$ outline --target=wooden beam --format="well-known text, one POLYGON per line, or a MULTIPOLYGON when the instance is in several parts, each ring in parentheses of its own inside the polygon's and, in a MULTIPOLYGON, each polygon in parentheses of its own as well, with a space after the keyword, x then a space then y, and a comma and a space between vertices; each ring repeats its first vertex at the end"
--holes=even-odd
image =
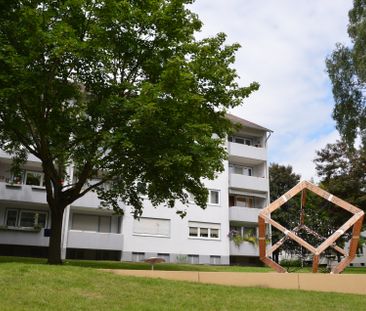
POLYGON ((259 256, 260 258, 264 258, 266 255, 266 242, 265 238, 266 231, 265 224, 265 220, 260 214, 258 217, 258 227, 259 245, 259 256))
MULTIPOLYGON (((304 225, 303 228, 306 231, 310 234, 311 234, 319 239, 323 241, 328 239, 320 235, 319 234, 308 227, 304 225)), ((334 243, 333 244, 329 246, 334 249, 336 251, 345 256, 347 256, 348 255, 346 251, 334 243)))
POLYGON ((264 257, 260 258, 262 262, 263 262, 268 266, 275 270, 276 271, 280 273, 285 273, 287 272, 286 269, 281 266, 272 260, 267 257, 264 257))
POLYGON ((314 255, 313 258, 312 271, 313 273, 317 273, 318 272, 319 260, 319 255, 314 255))
POLYGON ((363 214, 358 214, 354 215, 345 223, 335 232, 325 241, 316 249, 316 255, 318 255, 323 252, 323 251, 329 247, 341 236, 358 221, 362 216, 363 219, 363 214))
POLYGON ((314 247, 307 242, 303 240, 303 239, 299 237, 294 233, 290 231, 275 221, 268 217, 265 217, 266 221, 270 223, 271 225, 275 227, 286 235, 290 238, 295 241, 300 245, 307 249, 308 250, 312 253, 315 254, 316 250, 314 247))
POLYGON ((306 188, 304 188, 301 193, 301 198, 300 215, 300 219, 299 223, 302 225, 304 224, 305 216, 304 210, 306 199, 306 188))
POLYGON ((279 198, 266 207, 263 211, 264 213, 268 215, 269 214, 276 210, 293 197, 305 188, 306 184, 306 182, 304 181, 302 181, 287 192, 279 198))
POLYGON ((311 183, 306 181, 306 188, 318 195, 340 207, 354 214, 358 213, 362 210, 339 198, 335 196, 315 185, 311 183))
MULTIPOLYGON (((272 246, 268 251, 267 249, 267 256, 269 256, 276 250, 283 245, 283 243, 289 239, 289 237, 287 236, 285 236, 283 237, 273 245, 272 246)), ((301 225, 300 225, 296 227, 292 230, 293 233, 297 232, 301 229, 301 225)))

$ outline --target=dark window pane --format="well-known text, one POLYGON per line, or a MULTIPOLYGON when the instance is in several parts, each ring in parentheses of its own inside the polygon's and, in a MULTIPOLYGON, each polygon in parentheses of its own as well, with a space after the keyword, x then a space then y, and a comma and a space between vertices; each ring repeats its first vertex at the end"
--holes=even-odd
POLYGON ((34 212, 21 212, 20 221, 20 227, 32 227, 34 226, 34 222, 35 214, 34 212))
POLYGON ((17 218, 17 213, 19 213, 15 210, 8 210, 7 213, 7 218, 6 225, 9 226, 16 226, 17 218))

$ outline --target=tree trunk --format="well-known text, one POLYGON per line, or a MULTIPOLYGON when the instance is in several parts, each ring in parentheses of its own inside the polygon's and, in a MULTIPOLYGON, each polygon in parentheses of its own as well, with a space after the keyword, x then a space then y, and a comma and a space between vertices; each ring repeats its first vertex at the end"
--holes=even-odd
POLYGON ((62 264, 61 255, 61 244, 62 230, 63 218, 64 208, 60 206, 53 206, 51 209, 51 234, 49 242, 48 257, 48 264, 62 264))

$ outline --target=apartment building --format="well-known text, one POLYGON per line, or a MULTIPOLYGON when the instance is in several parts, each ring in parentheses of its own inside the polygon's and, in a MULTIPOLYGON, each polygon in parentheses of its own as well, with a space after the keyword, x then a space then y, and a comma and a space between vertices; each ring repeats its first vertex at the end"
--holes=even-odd
MULTIPOLYGON (((225 170, 214 180, 204 181, 209 191, 207 208, 203 210, 196 206, 192 197, 186 207, 177 202, 177 209, 185 208, 188 212, 186 217, 182 219, 176 214, 176 210, 161 206, 154 208, 146 197, 142 217, 138 220, 131 215, 129 206, 122 206, 125 211, 125 216, 114 215, 112 211, 100 208, 96 193, 89 193, 76 201, 65 210, 62 240, 62 253, 64 258, 99 259, 138 261, 154 256, 162 257, 168 262, 179 262, 203 264, 258 264, 258 247, 254 244, 243 240, 239 243, 233 243, 232 234, 243 237, 257 236, 257 221, 259 211, 269 203, 269 185, 267 155, 267 143, 271 133, 269 129, 232 115, 228 115, 229 120, 242 125, 239 131, 227 139, 228 160, 224 162, 225 170)), ((8 154, 0 151, 0 254, 7 255, 38 256, 46 256, 50 230, 50 213, 47 206, 41 163, 34 157, 30 156, 20 175, 14 176, 10 173, 11 160, 8 154)))

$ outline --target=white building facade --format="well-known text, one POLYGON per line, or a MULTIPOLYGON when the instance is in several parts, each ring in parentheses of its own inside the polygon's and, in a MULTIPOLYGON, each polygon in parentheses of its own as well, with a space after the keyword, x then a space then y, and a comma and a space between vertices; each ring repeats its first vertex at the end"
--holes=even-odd
MULTIPOLYGON (((241 236, 257 235, 258 212, 269 203, 269 182, 267 156, 267 142, 271 131, 263 127, 231 115, 227 115, 233 122, 242 124, 240 130, 227 140, 228 159, 224 163, 225 170, 213 181, 204 181, 209 191, 208 207, 204 210, 194 204, 193 200, 185 206, 177 202, 177 209, 187 209, 187 215, 183 219, 176 214, 176 210, 161 206, 154 208, 149 201, 145 199, 143 215, 139 220, 133 219, 130 206, 122 206, 125 211, 124 216, 114 215, 112 211, 100 208, 96 193, 88 193, 66 209, 64 216, 62 244, 62 253, 64 258, 77 259, 102 259, 132 261, 139 261, 152 256, 162 257, 168 262, 175 262, 201 264, 259 264, 257 245, 245 241, 238 245, 229 238, 229 233, 234 231, 241 236)), ((51 219, 46 200, 41 163, 35 157, 29 157, 20 176, 13 176, 10 171, 11 159, 9 155, 0 151, 0 255, 32 256, 37 257, 46 256, 51 224, 51 219)))

